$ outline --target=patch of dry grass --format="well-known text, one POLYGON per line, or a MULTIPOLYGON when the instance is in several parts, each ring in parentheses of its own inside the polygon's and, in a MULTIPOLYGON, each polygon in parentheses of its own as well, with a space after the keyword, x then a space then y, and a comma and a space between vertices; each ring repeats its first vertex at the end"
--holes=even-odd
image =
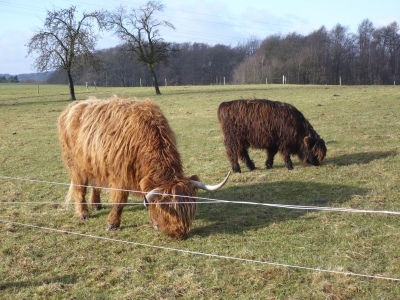
MULTIPOLYGON (((203 181, 212 184, 222 179, 230 169, 216 115, 217 106, 222 101, 245 98, 266 98, 291 103, 301 111, 327 143, 328 153, 323 165, 319 167, 304 165, 294 158, 294 170, 288 171, 278 156, 272 170, 264 169, 265 151, 249 150, 257 169, 251 173, 242 165, 242 174, 233 174, 225 188, 215 192, 200 192, 199 196, 219 199, 284 204, 347 207, 362 209, 400 211, 399 190, 400 89, 392 86, 330 86, 254 85, 250 86, 191 86, 162 88, 162 96, 155 96, 152 88, 102 88, 86 92, 84 87, 77 87, 77 97, 82 100, 92 96, 108 98, 114 95, 154 99, 162 108, 178 138, 178 145, 187 175, 198 174, 203 181)), ((170 251, 30 228, 6 222, 0 222, 0 299, 9 299, 246 299, 397 299, 400 295, 400 288, 397 282, 237 261, 170 251)), ((338 213, 293 210, 238 204, 200 204, 196 218, 188 238, 182 242, 174 241, 151 228, 144 206, 129 206, 124 210, 121 230, 106 233, 105 226, 109 207, 92 213, 91 219, 83 223, 76 218, 72 207, 66 208, 62 205, 68 186, 0 179, 0 220, 29 224, 152 245, 314 268, 400 278, 399 257, 399 217, 391 215, 338 213)), ((68 92, 65 86, 41 86, 39 96, 36 85, 17 85, 0 89, 0 176, 21 177, 68 184, 69 180, 61 159, 56 130, 56 121, 60 113, 68 104, 68 92)), ((130 201, 142 201, 130 197, 130 201)))

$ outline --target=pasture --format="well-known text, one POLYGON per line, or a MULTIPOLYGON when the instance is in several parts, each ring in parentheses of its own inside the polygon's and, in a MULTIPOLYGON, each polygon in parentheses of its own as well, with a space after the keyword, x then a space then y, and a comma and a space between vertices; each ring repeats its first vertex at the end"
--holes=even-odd
MULTIPOLYGON (((56 127, 57 118, 69 102, 68 86, 42 85, 38 94, 37 85, 3 84, 0 90, 0 299, 398 299, 400 295, 400 282, 389 278, 400 280, 400 216, 395 214, 303 210, 230 203, 198 204, 198 212, 187 239, 176 242, 150 226, 147 213, 143 204, 125 206, 120 230, 108 233, 105 229, 109 206, 100 211, 92 211, 89 221, 77 220, 74 205, 63 205, 69 182, 68 174, 62 162, 56 127), (346 274, 351 273, 385 278, 373 278, 346 274), (33 179, 38 181, 15 180, 15 178, 33 179), (198 253, 223 256, 205 256, 198 253)), ((300 163, 296 157, 292 157, 294 170, 288 171, 277 154, 273 170, 265 170, 266 152, 252 149, 248 152, 258 168, 250 173, 242 163, 242 174, 232 174, 227 184, 220 190, 213 192, 199 191, 198 197, 244 202, 348 208, 363 210, 400 212, 399 189, 400 175, 400 86, 335 86, 247 85, 241 86, 201 86, 161 87, 162 96, 155 96, 153 88, 90 88, 76 86, 76 96, 80 101, 89 97, 108 98, 113 95, 152 99, 159 104, 176 135, 186 175, 197 174, 204 183, 214 184, 222 180, 230 168, 216 114, 219 102, 236 99, 261 98, 288 102, 299 109, 326 143, 328 150, 324 163, 318 167, 300 163)), ((130 196, 129 202, 142 203, 142 198, 130 196)), ((107 192, 103 192, 103 203, 107 202, 107 192)))

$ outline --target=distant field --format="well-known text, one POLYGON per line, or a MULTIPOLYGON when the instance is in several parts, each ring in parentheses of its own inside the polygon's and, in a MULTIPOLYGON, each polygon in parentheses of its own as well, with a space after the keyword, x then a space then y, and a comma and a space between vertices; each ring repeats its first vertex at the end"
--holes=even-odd
MULTIPOLYGON (((68 187, 69 179, 61 160, 56 127, 57 118, 69 102, 68 86, 58 85, 38 85, 0 84, 0 299, 318 299, 398 299, 400 295, 400 282, 386 278, 400 279, 400 216, 392 214, 299 210, 243 204, 199 204, 197 215, 187 240, 174 241, 151 227, 143 204, 127 206, 123 212, 121 229, 115 232, 105 231, 109 205, 103 211, 92 211, 91 219, 85 222, 76 219, 74 208, 62 206, 68 187), (244 259, 252 262, 173 251, 144 245, 170 248, 244 259), (108 240, 29 227, 22 224, 112 239, 108 240), (381 277, 385 279, 342 274, 351 273, 381 277), (41 181, 35 182, 12 179, 17 177, 41 181), (270 266, 259 261, 274 263, 270 266)), ((303 113, 327 144, 328 152, 322 166, 318 167, 303 164, 293 157, 294 170, 288 172, 278 154, 273 169, 265 170, 265 151, 249 150, 257 169, 250 173, 242 163, 242 174, 232 174, 229 181, 221 190, 214 192, 199 191, 199 197, 248 202, 331 207, 400 212, 400 155, 400 86, 337 86, 247 85, 243 86, 201 86, 161 87, 162 95, 156 96, 153 88, 95 88, 75 87, 78 100, 90 97, 108 98, 114 95, 152 99, 160 105, 177 136, 186 175, 196 174, 206 183, 214 184, 222 179, 230 169, 223 144, 223 139, 216 116, 217 106, 223 101, 236 99, 261 98, 283 101, 294 105, 303 113)), ((142 202, 141 198, 130 197, 129 202, 142 202)))

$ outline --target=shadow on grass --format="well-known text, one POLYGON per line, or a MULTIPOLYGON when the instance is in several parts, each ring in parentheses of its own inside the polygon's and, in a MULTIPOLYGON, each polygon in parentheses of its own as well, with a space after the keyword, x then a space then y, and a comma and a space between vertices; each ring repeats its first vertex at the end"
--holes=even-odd
MULTIPOLYGON (((299 182, 289 182, 262 183, 246 186, 225 188, 217 193, 212 194, 207 193, 202 197, 209 197, 215 199, 250 202, 275 204, 317 206, 329 207, 339 203, 350 201, 353 196, 365 196, 370 191, 367 189, 343 185, 299 182)), ((199 204, 196 219, 200 221, 213 222, 209 225, 194 228, 190 231, 188 239, 192 235, 208 236, 218 233, 237 234, 241 234, 246 231, 268 227, 271 223, 277 223, 299 218, 307 213, 307 210, 301 210, 271 207, 259 205, 237 204, 232 203, 226 204, 199 204)))
MULTIPOLYGON (((313 206, 333 206, 340 203, 344 203, 351 200, 353 196, 365 196, 369 191, 368 189, 343 185, 333 185, 310 182, 281 182, 253 184, 245 186, 231 186, 215 192, 206 192, 198 196, 206 198, 237 201, 277 204, 313 206)), ((192 227, 188 237, 195 235, 206 236, 218 233, 241 234, 245 231, 268 227, 271 223, 283 222, 301 217, 306 214, 307 210, 300 210, 270 207, 257 205, 236 204, 231 203, 227 204, 198 204, 198 210, 195 220, 213 222, 207 226, 192 227)), ((397 155, 396 149, 391 151, 378 151, 348 154, 324 160, 324 164, 346 165, 357 164, 366 164, 375 160, 397 155)), ((110 205, 105 205, 103 210, 92 213, 91 218, 102 218, 106 219, 111 210, 110 205)), ((147 212, 142 205, 127 206, 124 210, 139 211, 147 212)), ((141 202, 140 198, 131 199, 127 201, 141 202)), ((302 163, 297 163, 295 167, 301 167, 302 163)), ((131 226, 122 225, 123 229, 131 226)), ((105 198, 102 202, 108 202, 105 198)))
POLYGON ((374 160, 386 158, 392 156, 397 155, 397 151, 396 150, 392 150, 390 151, 381 151, 363 152, 359 153, 347 154, 340 156, 330 158, 328 152, 328 157, 326 157, 323 163, 326 164, 330 164, 328 163, 334 164, 339 166, 343 166, 355 164, 367 164, 374 160))
POLYGON ((0 291, 2 290, 11 289, 14 291, 23 288, 36 287, 41 286, 47 284, 57 283, 66 284, 73 284, 77 282, 79 278, 80 277, 73 275, 69 275, 65 276, 49 278, 33 280, 22 281, 12 282, 0 282, 0 291))
MULTIPOLYGON (((375 160, 382 159, 392 156, 394 156, 398 154, 397 150, 390 150, 388 151, 379 151, 363 152, 350 154, 346 154, 339 156, 333 157, 329 157, 329 151, 327 157, 323 161, 322 165, 332 164, 338 166, 346 166, 356 164, 367 164, 375 160)), ((298 161, 297 156, 293 161, 293 168, 313 168, 313 166, 309 164, 300 162, 298 161)), ((281 156, 277 156, 278 158, 273 167, 275 169, 286 169, 286 167, 280 157, 281 156)), ((265 170, 265 161, 262 161, 262 164, 259 162, 255 169, 258 170, 265 170)), ((249 171, 244 164, 240 161, 242 172, 247 172, 249 171)), ((253 151, 253 149, 250 150, 253 151)))
MULTIPOLYGON (((203 192, 198 196, 206 198, 236 201, 275 204, 333 207, 341 203, 345 203, 351 200, 355 196, 365 196, 369 191, 369 189, 351 186, 334 184, 325 184, 312 182, 294 181, 291 182, 281 181, 279 182, 250 184, 246 186, 228 186, 219 191, 209 192, 203 192)), ((301 210, 243 204, 225 203, 211 204, 198 204, 198 208, 195 221, 210 223, 209 225, 203 225, 193 226, 189 233, 188 238, 195 235, 205 236, 223 233, 239 235, 246 231, 264 228, 274 223, 285 222, 289 220, 298 219, 310 211, 305 210, 301 210)), ((122 221, 121 229, 125 229, 138 226, 129 226, 124 220, 127 211, 136 211, 147 215, 147 210, 141 205, 127 205, 124 210, 122 221)), ((91 211, 91 218, 96 219, 102 219, 106 222, 107 217, 111 210, 111 205, 104 205, 103 209, 99 211, 91 211)), ((131 197, 128 202, 139 202, 138 198, 133 199, 131 197)), ((107 203, 106 199, 103 201, 107 203)))

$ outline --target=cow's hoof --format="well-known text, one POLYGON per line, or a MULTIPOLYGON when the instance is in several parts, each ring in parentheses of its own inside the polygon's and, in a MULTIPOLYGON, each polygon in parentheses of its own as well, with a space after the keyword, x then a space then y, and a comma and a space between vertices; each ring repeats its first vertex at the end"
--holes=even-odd
POLYGON ((232 168, 233 173, 241 173, 241 169, 239 168, 232 168))
POLYGON ((98 211, 103 209, 103 206, 101 205, 97 205, 99 204, 95 205, 92 206, 93 210, 94 210, 98 211))
POLYGON ((82 214, 81 214, 79 218, 81 219, 79 220, 85 220, 89 219, 90 215, 89 213, 84 213, 82 214))
POLYGON ((109 231, 115 231, 120 227, 118 226, 113 224, 109 224, 109 226, 108 224, 106 230, 109 231))
POLYGON ((267 160, 265 166, 266 164, 266 169, 272 169, 273 167, 273 161, 271 161, 267 160))
POLYGON ((246 163, 247 168, 251 171, 255 170, 255 163, 254 165, 253 161, 249 161, 251 162, 246 163))

